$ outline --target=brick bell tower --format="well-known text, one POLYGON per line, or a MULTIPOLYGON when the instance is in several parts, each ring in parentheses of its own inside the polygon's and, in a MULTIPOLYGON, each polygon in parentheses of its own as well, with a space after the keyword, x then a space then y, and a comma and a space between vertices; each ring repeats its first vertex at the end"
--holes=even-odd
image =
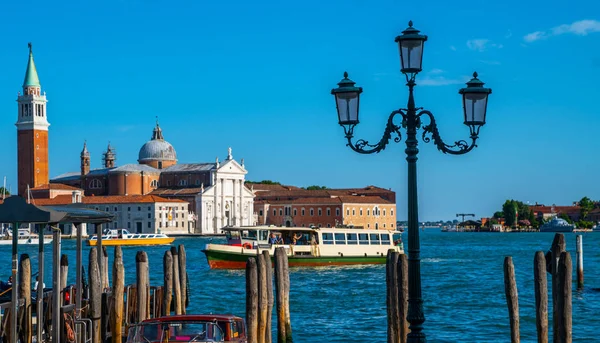
POLYGON ((18 178, 18 194, 24 197, 27 196, 27 186, 32 188, 49 183, 48 137, 48 128, 50 125, 47 120, 46 111, 46 95, 41 93, 41 87, 36 69, 32 52, 32 46, 29 42, 29 58, 23 86, 23 94, 18 94, 18 119, 16 124, 17 128, 18 178))

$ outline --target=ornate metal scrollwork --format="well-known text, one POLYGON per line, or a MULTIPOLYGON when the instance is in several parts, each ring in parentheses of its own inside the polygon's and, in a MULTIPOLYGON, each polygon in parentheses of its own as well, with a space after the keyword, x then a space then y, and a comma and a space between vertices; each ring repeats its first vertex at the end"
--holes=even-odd
POLYGON ((418 119, 423 115, 427 115, 429 118, 429 124, 423 126, 423 131, 422 138, 425 143, 429 143, 432 139, 439 150, 445 153, 456 155, 464 154, 472 150, 476 146, 476 141, 478 137, 477 132, 471 130, 471 144, 464 140, 456 141, 453 145, 449 145, 444 142, 440 136, 434 116, 429 110, 421 110, 417 115, 418 119))
POLYGON ((394 124, 394 119, 396 115, 401 114, 403 118, 403 122, 405 121, 406 113, 402 110, 395 110, 389 116, 383 136, 377 144, 370 144, 369 141, 362 139, 357 140, 356 143, 352 143, 354 125, 347 127, 344 126, 345 135, 348 141, 347 145, 356 152, 363 154, 367 154, 378 153, 385 149, 394 133, 397 136, 392 140, 396 143, 400 142, 402 138, 400 130, 403 126, 394 124))

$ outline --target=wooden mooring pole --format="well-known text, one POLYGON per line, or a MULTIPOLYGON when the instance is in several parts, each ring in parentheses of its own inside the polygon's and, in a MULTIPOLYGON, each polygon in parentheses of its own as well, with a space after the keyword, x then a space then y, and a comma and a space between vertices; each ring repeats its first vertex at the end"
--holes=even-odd
POLYGON ((290 285, 288 260, 285 248, 280 247, 275 249, 275 282, 277 298, 278 338, 278 343, 287 343, 293 341, 290 317, 289 304, 289 297, 290 285))
POLYGON ((163 284, 164 286, 163 295, 164 293, 163 315, 171 315, 171 308, 173 288, 173 264, 171 251, 167 250, 164 255, 163 260, 164 283, 163 284))
POLYGON ((541 250, 535 253, 534 262, 534 281, 535 297, 536 319, 536 323, 538 343, 548 343, 548 293, 546 271, 546 262, 544 254, 541 250))
POLYGON ((21 343, 32 343, 32 325, 31 302, 31 262, 28 254, 22 254, 20 258, 19 277, 22 281, 19 285, 19 299, 24 299, 24 306, 22 309, 23 312, 21 324, 19 325, 20 337, 21 343))
POLYGON ((398 287, 398 261, 399 253, 393 249, 389 249, 387 254, 386 267, 386 294, 387 316, 387 343, 398 343, 400 339, 399 302, 398 298, 399 294, 398 287))
POLYGON ((268 250, 265 250, 262 252, 265 263, 266 278, 267 306, 267 312, 265 332, 265 338, 264 343, 272 343, 272 312, 274 303, 273 282, 273 276, 272 263, 270 255, 268 250))
POLYGON ((183 245, 179 245, 178 248, 179 268, 179 272, 181 299, 181 306, 180 304, 182 314, 186 314, 186 303, 188 294, 187 283, 186 258, 186 254, 185 249, 183 245))
MULTIPOLYGON (((88 276, 89 278, 89 317, 92 322, 92 343, 100 343, 101 335, 100 328, 101 330, 101 310, 102 284, 98 261, 97 247, 91 247, 89 254, 88 276)), ((60 292, 54 292, 53 296, 60 296, 60 292)), ((57 308, 52 311, 59 311, 59 309, 57 308)))
POLYGON ((122 257, 122 250, 120 246, 115 246, 112 276, 113 285, 112 287, 113 305, 113 309, 111 313, 111 339, 112 343, 122 343, 122 327, 123 319, 124 297, 124 267, 122 257))
POLYGON ((246 322, 248 334, 248 343, 258 343, 258 302, 259 298, 258 291, 258 275, 256 259, 252 257, 248 259, 246 266, 246 322))
POLYGON ((577 285, 578 289, 579 289, 583 288, 584 284, 584 279, 583 258, 583 254, 582 235, 577 235, 576 238, 576 243, 577 273, 577 285))
POLYGON ((173 264, 173 275, 174 305, 175 315, 182 315, 181 302, 181 284, 179 272, 179 258, 177 250, 175 247, 171 247, 171 252, 173 264))
POLYGON ((572 261, 569 252, 561 252, 558 268, 557 303, 557 315, 558 343, 572 343, 572 261))
POLYGON ((406 254, 400 254, 398 260, 398 270, 397 274, 398 280, 398 290, 399 294, 398 297, 399 307, 398 314, 399 312, 400 334, 400 343, 407 343, 407 336, 410 331, 409 328, 409 324, 407 320, 408 312, 408 259, 406 254))
POLYGON ((511 256, 506 256, 504 262, 504 275, 505 291, 508 308, 511 333, 511 343, 520 343, 519 328, 519 314, 518 295, 515 277, 515 271, 511 256))
POLYGON ((108 255, 107 248, 106 246, 102 246, 102 252, 103 260, 102 264, 104 267, 102 270, 102 282, 103 292, 104 292, 110 288, 109 279, 109 272, 108 255))
POLYGON ((68 258, 66 254, 62 254, 60 260, 60 270, 61 268, 60 276, 60 288, 61 290, 66 288, 67 286, 69 264, 68 262, 68 258))
POLYGON ((149 301, 148 303, 149 295, 149 275, 148 258, 146 252, 142 251, 138 251, 136 255, 136 277, 137 299, 137 311, 138 315, 137 322, 139 323, 144 320, 149 318, 149 301))
POLYGON ((557 310, 558 292, 557 288, 558 284, 558 264, 561 253, 566 251, 566 242, 563 234, 557 233, 554 238, 550 251, 546 254, 547 270, 552 275, 552 283, 551 287, 552 291, 552 302, 553 310, 552 308, 553 326, 553 341, 554 343, 558 342, 558 314, 557 310))
POLYGON ((268 275, 266 262, 263 254, 259 254, 257 257, 257 265, 258 275, 257 279, 258 283, 258 324, 257 343, 264 343, 267 333, 266 329, 268 310, 268 304, 267 279, 268 275))

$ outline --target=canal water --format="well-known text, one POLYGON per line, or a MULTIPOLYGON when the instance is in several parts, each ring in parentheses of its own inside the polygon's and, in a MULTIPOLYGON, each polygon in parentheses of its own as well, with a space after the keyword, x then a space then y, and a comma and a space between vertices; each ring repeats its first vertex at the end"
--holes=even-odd
MULTIPOLYGON (((503 261, 505 256, 512 256, 515 265, 519 297, 522 342, 536 341, 533 278, 533 260, 536 250, 548 251, 553 239, 552 233, 443 233, 436 229, 421 230, 422 254, 422 276, 426 321, 424 325, 428 340, 432 342, 506 342, 510 340, 510 333, 503 281, 503 261)), ((375 266, 331 267, 291 269, 290 313, 295 342, 386 342, 385 267, 375 266)), ((244 317, 245 305, 245 277, 243 271, 209 270, 204 256, 200 251, 209 238, 178 238, 173 244, 185 244, 188 260, 187 265, 191 288, 189 313, 230 313, 244 317)), ((578 342, 600 342, 597 333, 600 329, 600 233, 585 233, 583 238, 585 277, 585 290, 573 292, 573 341, 578 342)), ((162 259, 167 246, 151 247, 123 247, 127 283, 135 282, 135 253, 142 248, 149 254, 151 285, 162 285, 162 259)), ((70 265, 69 282, 75 282, 75 240, 62 240, 62 252, 68 255, 70 265)), ((4 261, 5 270, 0 271, 0 277, 5 281, 10 273, 11 246, 0 246, 0 260, 4 261)), ((20 246, 20 253, 28 253, 33 259, 32 271, 37 271, 37 246, 20 246)), ((51 286, 51 246, 47 244, 45 284, 51 286)), ((566 234, 568 249, 575 265, 575 234, 566 234)), ((90 247, 84 246, 85 271, 90 247)), ((109 248, 109 262, 112 267, 112 248, 109 248)))

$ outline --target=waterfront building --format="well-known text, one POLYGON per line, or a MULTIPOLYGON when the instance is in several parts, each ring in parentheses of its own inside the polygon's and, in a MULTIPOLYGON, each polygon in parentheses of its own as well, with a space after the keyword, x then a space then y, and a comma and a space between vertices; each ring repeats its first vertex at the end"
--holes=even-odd
MULTIPOLYGON (((85 207, 109 213, 115 216, 113 221, 104 225, 103 228, 114 229, 125 228, 134 233, 154 233, 177 234, 187 234, 194 231, 190 221, 191 215, 188 209, 189 203, 178 199, 168 199, 153 195, 105 196, 83 196, 83 190, 73 190, 70 194, 58 194, 52 198, 38 199, 33 200, 34 205, 71 205, 79 207, 85 207)), ((66 225, 61 228, 64 234, 71 234, 72 226, 66 225)))
POLYGON ((372 229, 396 229, 396 215, 395 192, 374 186, 370 186, 363 188, 312 190, 308 190, 292 186, 252 184, 252 190, 256 194, 255 203, 255 210, 259 225, 272 225, 294 227, 338 227, 342 226, 372 229))

